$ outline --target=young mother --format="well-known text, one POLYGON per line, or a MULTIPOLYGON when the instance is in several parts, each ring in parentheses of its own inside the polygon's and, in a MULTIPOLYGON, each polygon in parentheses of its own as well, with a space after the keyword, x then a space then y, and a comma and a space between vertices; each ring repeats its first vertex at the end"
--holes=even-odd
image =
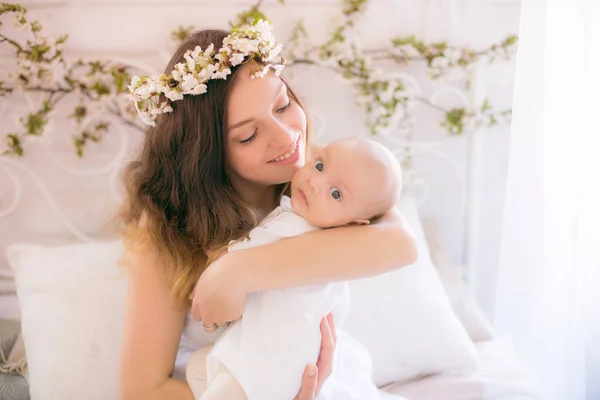
MULTIPOLYGON (((278 76, 281 66, 274 61, 280 49, 271 36, 270 25, 260 22, 232 33, 218 30, 205 30, 194 33, 175 53, 162 77, 134 79, 130 88, 143 118, 150 125, 138 159, 129 166, 124 177, 129 196, 122 216, 126 227, 124 237, 129 250, 130 274, 126 320, 120 372, 121 399, 193 399, 183 372, 190 353, 215 341, 222 327, 242 315, 248 293, 373 276, 413 263, 417 255, 410 228, 395 209, 375 225, 345 227, 319 231, 256 248, 218 256, 231 240, 241 238, 277 205, 294 173, 311 154, 310 125, 304 109, 288 84, 278 76)), ((307 366, 297 400, 313 400, 331 372, 336 330, 330 317, 321 323, 322 349, 316 365, 307 366)))

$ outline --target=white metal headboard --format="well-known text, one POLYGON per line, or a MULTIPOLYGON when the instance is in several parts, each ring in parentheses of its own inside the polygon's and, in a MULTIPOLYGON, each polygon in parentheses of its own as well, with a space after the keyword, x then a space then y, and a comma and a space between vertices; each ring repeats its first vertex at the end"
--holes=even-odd
MULTIPOLYGON (((424 141, 413 138, 409 140, 399 139, 398 132, 389 132, 375 138, 387 146, 401 159, 408 155, 413 156, 424 154, 434 155, 442 161, 445 169, 449 167, 456 180, 461 195, 460 208, 456 214, 455 225, 465 224, 463 260, 467 268, 465 272, 467 280, 472 284, 477 281, 475 264, 477 247, 475 241, 478 235, 477 215, 479 210, 479 194, 481 147, 480 131, 465 132, 468 147, 467 158, 467 174, 461 173, 457 161, 443 151, 444 144, 455 138, 451 137, 435 141, 424 141)), ((24 197, 23 183, 26 179, 34 187, 60 221, 64 229, 77 241, 92 242, 96 240, 70 220, 57 200, 35 170, 27 165, 31 160, 26 157, 22 159, 9 157, 0 157, 0 172, 7 176, 10 189, 2 193, 0 188, 0 222, 16 212, 24 197)), ((118 148, 109 162, 87 169, 70 167, 54 156, 49 146, 53 133, 47 132, 50 139, 40 141, 36 146, 44 150, 42 154, 54 163, 60 172, 70 176, 85 177, 108 180, 111 198, 119 203, 122 199, 119 183, 121 169, 130 154, 130 135, 126 126, 114 117, 112 121, 116 129, 115 133, 119 139, 118 148)), ((480 109, 485 97, 486 85, 483 68, 472 70, 472 83, 468 92, 449 86, 438 87, 429 98, 430 103, 436 104, 442 96, 455 96, 467 110, 480 109)), ((421 193, 421 203, 427 198, 430 187, 436 182, 427 182, 419 176, 418 171, 410 169, 404 171, 406 186, 418 189, 421 193)), ((327 139, 326 118, 314 111, 313 115, 320 123, 314 133, 316 138, 327 139)), ((416 78, 406 73, 398 73, 394 76, 410 84, 417 94, 421 94, 421 86, 416 78)), ((0 104, 0 122, 9 117, 7 105, 0 104)), ((137 65, 141 70, 152 72, 150 67, 128 60, 119 60, 129 65, 137 65)), ((88 118, 86 123, 91 123, 100 116, 94 114, 88 118)), ((24 94, 27 101, 33 101, 24 94)))

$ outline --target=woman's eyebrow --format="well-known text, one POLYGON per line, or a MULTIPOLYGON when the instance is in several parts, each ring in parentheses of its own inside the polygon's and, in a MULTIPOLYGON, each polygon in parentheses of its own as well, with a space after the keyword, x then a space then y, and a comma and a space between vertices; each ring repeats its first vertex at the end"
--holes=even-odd
MULTIPOLYGON (((238 128, 255 120, 253 119, 255 118, 249 118, 233 124, 227 128, 229 132, 230 131, 234 129, 238 128)), ((285 88, 287 92, 287 85, 280 81, 279 88, 276 92, 275 97, 274 95, 273 101, 276 101, 278 97, 285 88)))
POLYGON ((238 128, 255 120, 253 118, 249 118, 241 121, 228 127, 228 131, 238 128))

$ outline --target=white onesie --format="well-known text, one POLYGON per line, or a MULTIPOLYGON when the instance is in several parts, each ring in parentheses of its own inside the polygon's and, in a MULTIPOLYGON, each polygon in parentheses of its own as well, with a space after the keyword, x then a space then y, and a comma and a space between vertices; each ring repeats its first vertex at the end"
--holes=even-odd
MULTIPOLYGON (((292 400, 299 391, 304 370, 307 365, 316 363, 321 345, 320 322, 324 316, 333 311, 338 335, 332 375, 326 380, 317 400, 361 400, 380 399, 379 392, 371 380, 371 359, 366 349, 341 329, 349 307, 349 295, 347 283, 343 282, 323 285, 315 285, 276 291, 253 293, 248 298, 242 319, 233 323, 216 343, 206 358, 206 381, 209 387, 201 399, 242 400, 292 400)), ((317 229, 291 210, 290 198, 284 196, 279 206, 263 220, 261 224, 250 232, 249 238, 231 245, 228 251, 233 251, 266 244, 312 231, 317 229)), ((198 366, 188 365, 188 381, 196 396, 204 389, 196 390, 190 379, 190 369, 198 370, 198 366)), ((202 362, 207 353, 206 349, 190 360, 190 364, 202 362)), ((385 398, 396 398, 386 393, 385 398)))

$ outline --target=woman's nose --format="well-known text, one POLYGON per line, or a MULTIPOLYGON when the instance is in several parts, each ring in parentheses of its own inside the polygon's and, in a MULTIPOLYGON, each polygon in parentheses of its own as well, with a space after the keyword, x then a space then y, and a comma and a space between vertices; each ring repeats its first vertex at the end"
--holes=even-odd
POLYGON ((284 124, 278 121, 273 124, 272 146, 276 148, 281 148, 282 150, 286 150, 293 146, 296 136, 292 130, 284 124))

